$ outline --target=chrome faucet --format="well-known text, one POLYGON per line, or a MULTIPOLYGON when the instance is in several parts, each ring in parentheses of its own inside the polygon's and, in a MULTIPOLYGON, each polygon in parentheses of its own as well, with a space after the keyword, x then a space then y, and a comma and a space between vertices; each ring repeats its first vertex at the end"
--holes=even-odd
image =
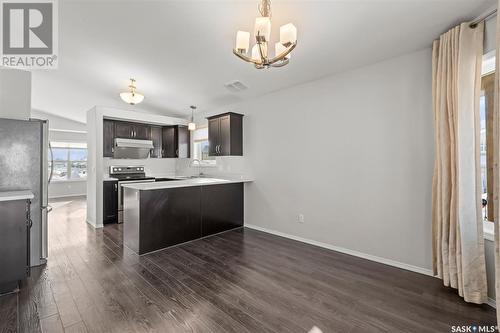
POLYGON ((189 166, 191 167, 194 166, 195 162, 197 162, 198 166, 198 176, 196 177, 200 178, 203 174, 201 171, 201 161, 198 159, 192 159, 192 161, 191 161, 189 166))

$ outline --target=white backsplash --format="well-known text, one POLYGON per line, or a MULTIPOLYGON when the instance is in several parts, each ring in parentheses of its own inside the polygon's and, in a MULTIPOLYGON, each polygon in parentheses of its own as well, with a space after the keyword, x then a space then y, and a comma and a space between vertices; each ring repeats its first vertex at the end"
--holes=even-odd
MULTIPOLYGON (((122 166, 134 166, 138 165, 145 166, 146 175, 151 176, 178 175, 186 175, 190 176, 199 174, 197 165, 190 167, 191 159, 178 159, 172 158, 160 159, 156 158, 140 159, 120 159, 104 158, 104 168, 103 172, 105 176, 109 175, 109 166, 113 165, 122 166)), ((202 166, 201 170, 204 174, 222 177, 224 176, 232 178, 237 178, 241 176, 245 176, 252 177, 245 157, 237 156, 231 156, 229 157, 216 157, 216 166, 202 166)))
MULTIPOLYGON (((226 157, 216 157, 216 166, 202 166, 201 171, 206 175, 235 178, 242 176, 251 177, 252 173, 248 164, 248 160, 242 156, 230 156, 226 157)), ((181 175, 197 175, 198 171, 198 165, 190 166, 191 159, 178 159, 176 166, 176 174, 181 175)))

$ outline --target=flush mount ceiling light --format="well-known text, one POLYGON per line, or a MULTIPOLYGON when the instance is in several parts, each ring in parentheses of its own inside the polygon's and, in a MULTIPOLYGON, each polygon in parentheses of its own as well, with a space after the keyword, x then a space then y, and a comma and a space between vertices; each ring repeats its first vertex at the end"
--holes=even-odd
POLYGON ((190 106, 192 113, 190 122, 188 124, 188 129, 189 131, 193 131, 196 130, 196 124, 194 122, 194 111, 195 111, 197 107, 195 106, 190 106))
POLYGON ((123 101, 129 104, 133 105, 141 103, 144 99, 144 95, 141 94, 136 91, 136 84, 135 86, 136 80, 132 78, 130 80, 129 91, 120 93, 120 96, 123 101))
POLYGON ((236 46, 233 52, 235 55, 246 62, 253 63, 256 68, 260 69, 272 67, 281 67, 289 64, 290 52, 296 47, 297 41, 297 29, 291 22, 280 27, 280 41, 275 44, 275 54, 274 58, 269 58, 268 45, 270 41, 271 29, 271 7, 270 0, 262 0, 258 8, 262 17, 256 18, 254 32, 256 43, 252 48, 251 57, 247 56, 249 48, 250 33, 245 31, 237 31, 236 46))

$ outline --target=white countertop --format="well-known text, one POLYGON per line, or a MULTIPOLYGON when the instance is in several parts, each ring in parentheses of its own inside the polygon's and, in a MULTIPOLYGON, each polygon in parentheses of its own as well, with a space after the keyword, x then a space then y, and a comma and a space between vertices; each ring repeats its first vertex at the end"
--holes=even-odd
POLYGON ((10 191, 0 192, 0 202, 5 201, 24 200, 31 199, 35 198, 32 192, 28 190, 22 190, 20 191, 10 191))
POLYGON ((104 176, 103 181, 116 181, 119 179, 111 177, 108 176, 104 176))
POLYGON ((138 190, 150 190, 163 189, 184 187, 199 186, 214 185, 221 184, 240 183, 251 182, 254 180, 247 178, 243 177, 237 178, 221 178, 192 178, 183 180, 179 180, 159 182, 139 183, 123 184, 122 187, 138 190))

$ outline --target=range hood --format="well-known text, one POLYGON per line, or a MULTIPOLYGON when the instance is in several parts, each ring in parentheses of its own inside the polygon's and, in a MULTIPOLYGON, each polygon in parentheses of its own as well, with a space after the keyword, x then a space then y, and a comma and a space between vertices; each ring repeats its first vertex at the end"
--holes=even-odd
POLYGON ((149 158, 150 150, 154 148, 152 140, 140 140, 132 139, 114 138, 114 150, 113 157, 117 159, 144 159, 149 158))

